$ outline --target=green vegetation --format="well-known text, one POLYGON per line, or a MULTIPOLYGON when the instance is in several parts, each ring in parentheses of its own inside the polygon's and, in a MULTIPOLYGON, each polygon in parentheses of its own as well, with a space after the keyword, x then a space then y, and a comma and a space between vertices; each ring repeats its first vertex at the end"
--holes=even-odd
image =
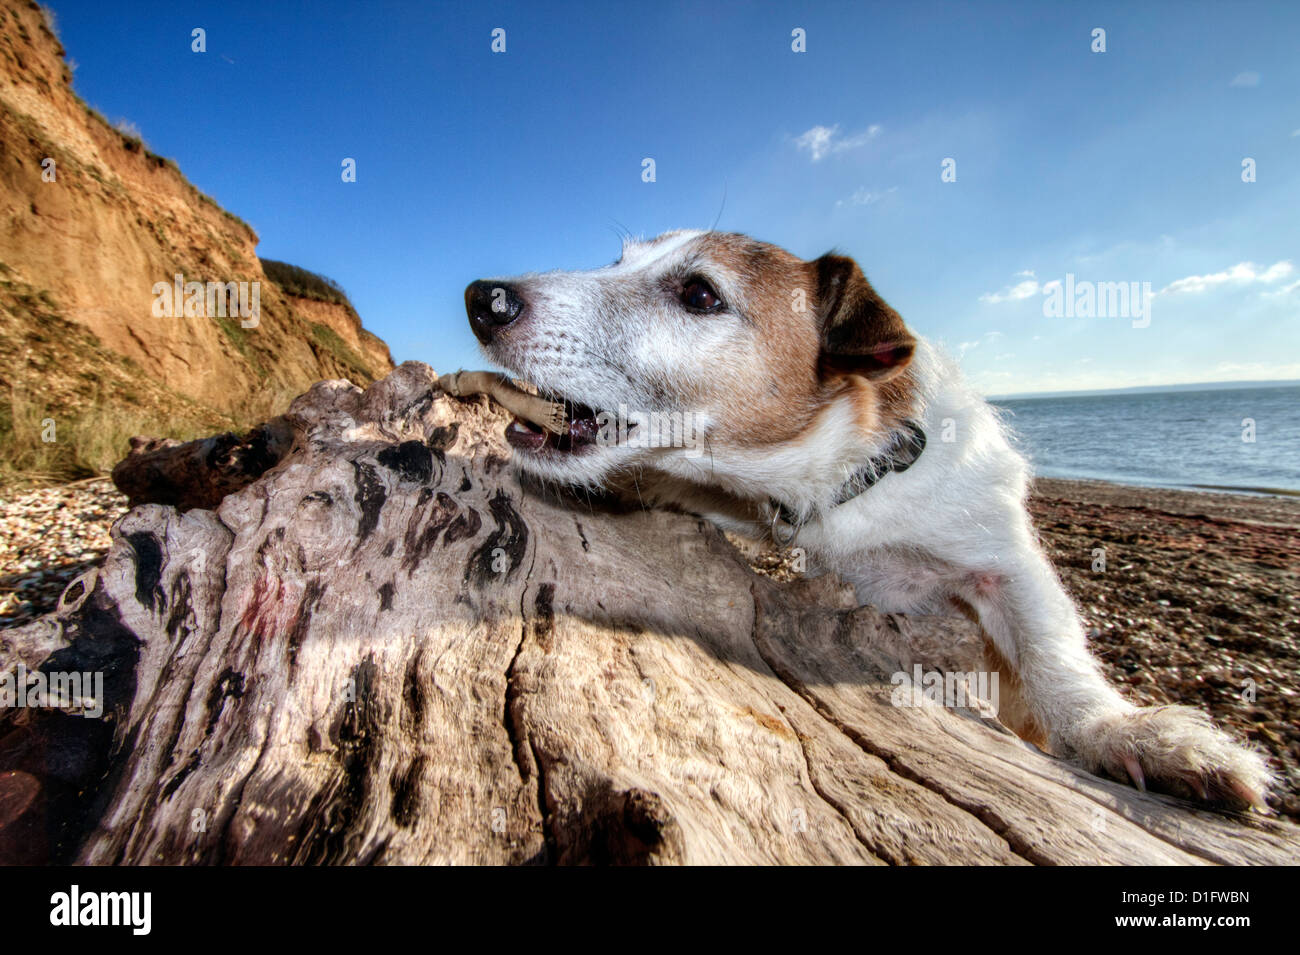
POLYGON ((308 322, 312 339, 317 347, 327 353, 347 371, 350 376, 359 376, 364 380, 372 376, 365 361, 332 329, 325 325, 314 322, 308 322))
MULTIPOLYGON (((89 328, 65 315, 61 285, 49 290, 22 280, 22 273, 0 261, 0 487, 55 483, 106 474, 128 452, 129 438, 138 434, 187 440, 228 430, 243 430, 280 413, 305 387, 300 380, 318 364, 325 374, 368 381, 374 377, 365 360, 327 325, 307 323, 270 285, 263 289, 263 317, 282 319, 260 334, 242 328, 238 316, 216 317, 221 350, 234 365, 248 364, 253 382, 215 407, 196 401, 109 347, 89 328), (291 355, 281 366, 280 351, 287 343, 291 355)), ((188 182, 173 161, 154 153, 129 121, 115 124, 71 91, 71 70, 62 49, 64 82, 77 104, 71 119, 89 132, 104 161, 82 160, 49 138, 45 127, 31 116, 8 107, 0 110, 0 143, 24 144, 22 156, 53 157, 58 165, 58 182, 112 200, 132 218, 140 236, 151 233, 167 256, 189 278, 218 273, 228 280, 232 271, 260 280, 247 239, 257 240, 253 228, 188 182), (188 204, 196 225, 184 213, 185 230, 174 213, 152 211, 169 205, 138 202, 112 170, 133 170, 133 182, 143 168, 123 153, 134 155, 160 174, 155 181, 188 204), (169 237, 187 235, 187 251, 179 249, 169 237), (177 174, 178 191, 167 178, 167 168, 177 174)), ((290 294, 341 306, 356 315, 344 291, 334 281, 288 264, 264 261, 267 279, 290 294)), ((57 25, 47 9, 44 23, 0 3, 0 55, 11 62, 25 52, 11 36, 26 36, 21 17, 29 17, 31 34, 47 50, 57 25)))
POLYGON ((225 335, 244 358, 256 367, 259 371, 263 371, 263 364, 260 356, 252 349, 249 339, 248 333, 242 326, 239 319, 228 316, 218 316, 213 319, 225 335))
POLYGON ((154 381, 133 362, 105 348, 90 330, 62 316, 55 295, 13 279, 10 267, 0 264, 0 357, 0 486, 58 483, 107 473, 127 452, 130 437, 141 434, 186 440, 264 420, 268 395, 251 396, 246 414, 229 416, 210 410, 154 381))
POLYGON ((270 259, 259 259, 267 277, 278 285, 286 294, 334 304, 341 304, 352 310, 351 303, 343 289, 332 279, 290 264, 270 259))
POLYGON ((142 434, 187 440, 208 432, 205 428, 172 420, 160 420, 158 413, 104 402, 99 395, 88 407, 67 413, 56 411, 12 386, 7 402, 0 401, 0 484, 57 482, 81 479, 107 473, 124 457, 131 437, 142 434))

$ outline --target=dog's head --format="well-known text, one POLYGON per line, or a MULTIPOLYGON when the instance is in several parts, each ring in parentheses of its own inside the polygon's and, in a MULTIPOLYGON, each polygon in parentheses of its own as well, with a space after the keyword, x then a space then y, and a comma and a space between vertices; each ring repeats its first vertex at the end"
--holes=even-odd
POLYGON ((506 434, 522 467, 546 479, 598 487, 620 470, 648 468, 741 491, 763 485, 762 462, 782 450, 797 454, 818 435, 837 444, 852 436, 857 444, 890 428, 906 411, 908 392, 905 371, 917 344, 897 313, 878 296, 854 261, 832 253, 808 262, 777 247, 735 234, 679 230, 646 242, 628 242, 616 263, 591 271, 549 273, 473 282, 464 293, 471 327, 491 360, 536 385, 541 394, 565 401, 571 418, 567 433, 558 437, 516 419, 506 434))

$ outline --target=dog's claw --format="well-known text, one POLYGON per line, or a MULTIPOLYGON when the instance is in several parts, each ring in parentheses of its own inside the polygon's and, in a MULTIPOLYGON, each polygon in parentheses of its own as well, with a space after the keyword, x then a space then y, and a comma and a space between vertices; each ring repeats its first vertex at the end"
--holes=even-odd
POLYGON ((1232 780, 1230 784, 1234 792, 1251 807, 1262 814, 1269 814, 1270 810, 1263 795, 1240 781, 1232 780))
POLYGON ((1190 708, 1171 705, 1105 715, 1096 722, 1079 728, 1083 759, 1104 770, 1113 780, 1128 777, 1140 792, 1157 791, 1190 798, 1204 804, 1242 809, 1251 807, 1268 814, 1265 797, 1274 778, 1258 749, 1237 743, 1213 725, 1205 713, 1190 708))
POLYGON ((1123 761, 1125 768, 1137 789, 1142 792, 1146 792, 1145 778, 1140 765, 1136 757, 1130 755, 1123 757, 1123 761))

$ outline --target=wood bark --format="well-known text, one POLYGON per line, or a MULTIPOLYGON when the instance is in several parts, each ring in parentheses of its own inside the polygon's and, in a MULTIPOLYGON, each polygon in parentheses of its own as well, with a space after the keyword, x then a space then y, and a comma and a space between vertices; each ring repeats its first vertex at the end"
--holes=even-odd
POLYGON ((443 394, 428 366, 410 362, 364 392, 345 382, 319 382, 283 416, 293 438, 275 465, 211 509, 142 504, 119 521, 106 562, 69 586, 56 613, 0 635, 0 665, 104 671, 106 715, 88 720, 69 708, 6 713, 0 726, 0 853, 88 863, 751 863, 1120 864, 1293 863, 1300 860, 1296 827, 1271 818, 1213 813, 1094 776, 1039 752, 976 709, 891 705, 896 672, 975 669, 979 638, 963 618, 902 617, 854 607, 849 590, 831 576, 786 585, 755 574, 717 529, 692 515, 635 511, 554 497, 520 484, 509 465, 502 416, 481 399, 462 401, 443 394))
POLYGON ((215 509, 227 495, 246 486, 279 461, 288 450, 293 440, 293 430, 281 417, 250 430, 244 437, 229 432, 190 442, 182 442, 172 439, 131 438, 129 454, 113 470, 112 479, 133 507, 145 503, 166 504, 183 511, 195 508, 215 509))

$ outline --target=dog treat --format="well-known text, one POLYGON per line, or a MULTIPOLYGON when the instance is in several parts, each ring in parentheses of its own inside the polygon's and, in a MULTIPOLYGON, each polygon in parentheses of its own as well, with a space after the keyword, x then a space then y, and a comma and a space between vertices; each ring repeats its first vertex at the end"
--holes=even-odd
POLYGON ((552 401, 524 391, 503 375, 489 371, 460 371, 440 377, 439 384, 449 395, 464 397, 476 394, 488 394, 499 404, 517 416, 557 435, 565 434, 567 430, 567 415, 563 403, 552 401))

